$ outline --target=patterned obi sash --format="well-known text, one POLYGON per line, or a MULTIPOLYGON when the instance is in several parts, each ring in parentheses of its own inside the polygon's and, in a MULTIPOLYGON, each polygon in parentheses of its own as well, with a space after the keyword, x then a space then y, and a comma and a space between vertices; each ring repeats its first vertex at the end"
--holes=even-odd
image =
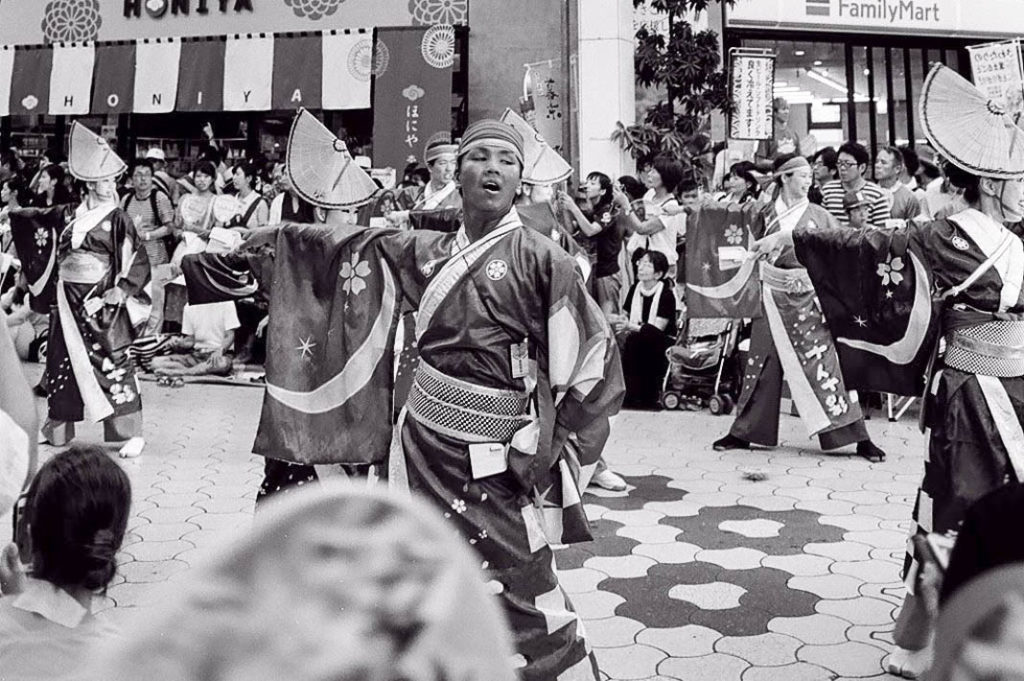
POLYGON ((944 363, 948 367, 979 375, 995 377, 1016 377, 1024 375, 1024 320, 995 320, 952 329, 946 333, 945 339, 947 346, 944 363))
POLYGON ((800 268, 785 269, 777 267, 766 262, 760 262, 760 273, 762 284, 776 290, 792 293, 804 293, 813 291, 813 285, 806 269, 800 268))
POLYGON ((419 364, 406 406, 408 415, 432 430, 468 443, 499 442, 508 443, 517 431, 530 423, 529 408, 529 397, 528 393, 483 387, 445 375, 421 360, 419 364))
POLYGON ((85 251, 72 251, 59 263, 59 276, 62 281, 74 284, 95 284, 101 281, 107 274, 110 268, 110 261, 100 257, 93 253, 85 251))

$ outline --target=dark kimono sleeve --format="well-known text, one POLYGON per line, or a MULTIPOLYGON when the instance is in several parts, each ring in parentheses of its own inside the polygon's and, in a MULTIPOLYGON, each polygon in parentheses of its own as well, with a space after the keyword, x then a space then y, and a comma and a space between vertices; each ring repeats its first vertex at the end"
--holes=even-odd
POLYGON ((409 210, 409 220, 414 230, 430 230, 444 232, 456 232, 461 224, 463 213, 461 208, 443 208, 445 209, 421 210, 409 210))
POLYGON ((128 295, 135 297, 142 295, 144 287, 150 281, 151 269, 146 250, 132 220, 125 211, 118 209, 111 214, 112 232, 117 237, 113 245, 114 253, 114 261, 117 265, 118 275, 114 283, 128 295))
POLYGON ((920 394, 937 333, 937 316, 933 313, 931 297, 932 273, 916 232, 920 227, 910 226, 894 230, 842 230, 797 228, 794 232, 794 245, 797 259, 808 271, 822 310, 836 343, 847 386, 854 389, 888 392, 904 395, 920 394))
POLYGON ((572 259, 563 255, 551 260, 547 269, 539 274, 547 281, 538 282, 543 308, 537 360, 541 370, 538 377, 537 396, 539 418, 538 441, 531 443, 519 433, 512 439, 509 455, 510 467, 524 485, 532 485, 542 500, 541 509, 549 539, 557 543, 573 543, 590 539, 590 532, 580 498, 600 454, 596 449, 578 446, 573 438, 574 434, 585 433, 619 411, 625 390, 618 348, 602 311, 588 294, 572 259))
POLYGON ((271 278, 274 255, 274 247, 280 226, 254 230, 253 235, 239 248, 232 252, 220 254, 204 253, 188 255, 183 258, 181 265, 186 284, 189 304, 199 304, 238 300, 250 297, 258 291, 268 291, 271 278))
POLYGON ((22 266, 22 272, 28 284, 31 295, 30 304, 32 310, 45 315, 56 302, 57 258, 57 245, 58 237, 66 223, 66 206, 57 206, 52 208, 29 208, 15 209, 10 212, 10 222, 14 247, 22 266))

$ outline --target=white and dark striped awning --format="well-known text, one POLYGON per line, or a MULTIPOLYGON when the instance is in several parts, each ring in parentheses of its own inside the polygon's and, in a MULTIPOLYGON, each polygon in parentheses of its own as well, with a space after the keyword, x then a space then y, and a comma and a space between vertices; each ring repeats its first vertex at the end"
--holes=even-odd
POLYGON ((374 68, 372 28, 310 33, 255 34, 194 38, 147 39, 129 42, 56 44, 41 46, 0 46, 0 116, 41 114, 64 115, 214 111, 296 110, 300 107, 331 110, 366 109, 371 107, 371 82, 374 68))

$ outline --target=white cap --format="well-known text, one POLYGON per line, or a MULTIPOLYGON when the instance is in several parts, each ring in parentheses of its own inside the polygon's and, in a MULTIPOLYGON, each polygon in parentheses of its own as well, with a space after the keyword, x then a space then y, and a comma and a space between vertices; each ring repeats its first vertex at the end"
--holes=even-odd
POLYGON ((146 152, 145 157, 147 159, 151 159, 161 161, 165 161, 166 157, 164 152, 161 148, 157 147, 152 147, 146 152))
POLYGON ((369 156, 362 155, 358 155, 353 158, 354 163, 359 167, 365 170, 368 170, 372 168, 372 161, 369 156))

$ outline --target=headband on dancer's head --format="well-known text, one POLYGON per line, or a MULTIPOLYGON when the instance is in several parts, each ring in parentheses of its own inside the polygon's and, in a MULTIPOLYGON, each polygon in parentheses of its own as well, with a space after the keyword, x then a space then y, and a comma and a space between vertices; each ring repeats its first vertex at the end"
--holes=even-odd
POLYGON ((784 162, 781 166, 774 171, 774 176, 777 178, 801 168, 810 168, 810 164, 805 157, 797 155, 784 162))
POLYGON ((455 157, 458 151, 458 146, 454 144, 446 143, 431 144, 425 151, 424 160, 428 165, 443 156, 449 155, 455 157))
POLYGON ((495 147, 513 152, 521 167, 525 165, 524 156, 524 143, 521 134, 508 124, 492 119, 486 119, 472 123, 466 130, 458 148, 458 156, 460 160, 469 152, 475 149, 486 146, 495 147))

